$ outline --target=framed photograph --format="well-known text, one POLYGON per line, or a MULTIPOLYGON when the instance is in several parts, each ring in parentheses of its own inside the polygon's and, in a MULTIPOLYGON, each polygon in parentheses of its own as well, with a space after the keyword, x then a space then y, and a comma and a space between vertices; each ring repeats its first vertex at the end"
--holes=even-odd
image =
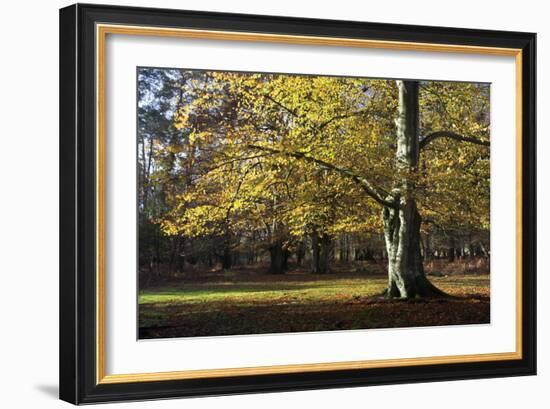
POLYGON ((375 385, 397 383, 526 375, 536 374, 536 324, 535 34, 527 33, 91 5, 74 5, 60 10, 60 398, 74 404, 113 401, 375 385))

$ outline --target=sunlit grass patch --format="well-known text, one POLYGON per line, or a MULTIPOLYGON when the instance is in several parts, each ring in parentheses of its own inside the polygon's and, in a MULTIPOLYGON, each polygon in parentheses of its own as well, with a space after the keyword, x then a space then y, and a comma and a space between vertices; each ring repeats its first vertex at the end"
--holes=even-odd
POLYGON ((139 297, 139 303, 143 305, 150 304, 158 304, 193 303, 209 301, 214 302, 224 301, 229 302, 241 302, 245 301, 266 303, 275 302, 291 298, 298 299, 302 302, 329 301, 349 297, 360 296, 365 297, 372 296, 382 291, 386 283, 386 279, 376 278, 371 279, 356 278, 352 279, 337 279, 321 280, 317 282, 307 281, 256 283, 245 282, 241 283, 196 284, 184 285, 177 287, 164 287, 141 291, 139 297))
POLYGON ((483 323, 489 321, 489 276, 465 276, 431 277, 432 282, 446 292, 459 298, 448 300, 413 302, 388 301, 379 297, 388 282, 384 276, 334 275, 318 277, 293 275, 274 279, 268 276, 258 275, 255 281, 249 275, 241 281, 229 281, 221 277, 217 281, 180 283, 142 290, 139 295, 139 315, 140 337, 144 338, 266 333, 383 328, 405 326, 450 325, 469 323, 483 323))

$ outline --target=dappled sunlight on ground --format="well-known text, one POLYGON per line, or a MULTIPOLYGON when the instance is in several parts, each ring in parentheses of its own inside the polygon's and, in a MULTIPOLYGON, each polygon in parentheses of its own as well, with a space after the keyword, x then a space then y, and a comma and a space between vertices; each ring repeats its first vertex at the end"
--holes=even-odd
POLYGON ((139 297, 139 314, 140 338, 203 336, 358 329, 445 325, 489 323, 489 275, 454 275, 429 278, 435 285, 456 298, 425 300, 387 300, 379 296, 386 286, 387 279, 382 275, 370 276, 355 274, 328 274, 323 276, 301 273, 275 276, 261 274, 240 276, 233 273, 230 278, 222 274, 203 283, 195 281, 169 283, 141 291, 139 297))

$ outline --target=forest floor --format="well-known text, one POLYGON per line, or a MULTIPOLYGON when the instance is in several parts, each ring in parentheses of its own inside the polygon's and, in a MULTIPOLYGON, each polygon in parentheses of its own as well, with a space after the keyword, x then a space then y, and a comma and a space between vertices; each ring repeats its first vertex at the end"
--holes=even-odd
POLYGON ((489 275, 485 274, 460 274, 428 277, 436 286, 454 297, 449 299, 417 300, 388 300, 379 296, 387 282, 386 276, 381 274, 371 275, 348 273, 314 275, 299 271, 281 275, 269 275, 256 273, 230 272, 168 282, 140 291, 139 298, 139 339, 159 338, 320 331, 490 323, 489 275))

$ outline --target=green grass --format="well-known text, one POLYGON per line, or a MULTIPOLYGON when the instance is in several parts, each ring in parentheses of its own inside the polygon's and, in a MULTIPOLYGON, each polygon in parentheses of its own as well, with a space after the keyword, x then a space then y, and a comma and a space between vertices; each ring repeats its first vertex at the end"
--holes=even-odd
POLYGON ((152 304, 166 304, 217 302, 221 301, 235 303, 255 304, 259 302, 266 303, 274 303, 287 300, 298 299, 302 302, 330 301, 336 298, 360 296, 372 296, 382 291, 386 283, 385 279, 378 278, 367 280, 359 278, 353 279, 330 279, 316 282, 300 281, 290 283, 282 282, 264 283, 244 282, 240 283, 230 282, 223 282, 212 284, 199 285, 195 284, 183 285, 175 287, 165 287, 143 291, 139 294, 139 304, 143 305, 152 304))
POLYGON ((464 298, 444 301, 439 300, 405 303, 398 301, 386 301, 377 296, 386 288, 386 278, 382 276, 370 277, 366 276, 335 274, 323 276, 314 276, 307 274, 291 274, 283 276, 253 275, 248 274, 242 277, 237 274, 230 277, 222 276, 211 278, 204 282, 175 283, 141 291, 139 295, 139 315, 140 337, 146 338, 220 335, 262 333, 352 329, 406 326, 444 325, 489 322, 489 276, 457 276, 432 278, 433 282, 445 291, 464 298))

